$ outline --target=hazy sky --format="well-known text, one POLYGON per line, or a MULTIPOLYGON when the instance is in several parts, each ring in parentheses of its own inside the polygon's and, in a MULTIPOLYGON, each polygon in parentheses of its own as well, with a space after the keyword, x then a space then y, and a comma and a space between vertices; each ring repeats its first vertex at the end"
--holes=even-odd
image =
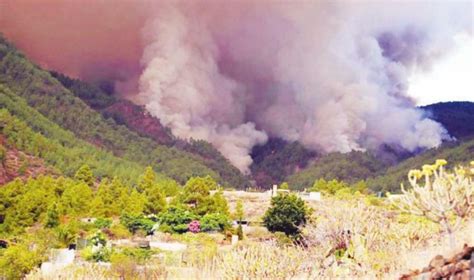
POLYGON ((417 100, 418 105, 424 105, 444 101, 474 101, 474 39, 459 35, 456 39, 456 47, 445 57, 436 62, 428 73, 418 73, 411 78, 410 85, 409 94, 417 100))

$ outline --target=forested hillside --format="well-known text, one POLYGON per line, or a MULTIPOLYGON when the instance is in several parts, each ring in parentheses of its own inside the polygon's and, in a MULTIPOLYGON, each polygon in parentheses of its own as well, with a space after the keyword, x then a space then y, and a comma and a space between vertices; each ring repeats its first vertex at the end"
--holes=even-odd
POLYGON ((445 159, 452 164, 466 164, 471 160, 474 152, 474 125, 474 103, 468 102, 447 102, 421 107, 431 117, 442 124, 453 138, 453 141, 445 142, 441 147, 415 153, 411 153, 400 148, 387 146, 382 147, 377 151, 341 153, 332 153, 325 155, 320 155, 311 152, 298 143, 287 143, 280 139, 271 139, 266 145, 254 147, 252 154, 254 160, 252 171, 255 180, 263 186, 287 181, 291 188, 300 190, 311 187, 316 180, 323 179, 329 180, 335 179, 352 184, 365 179, 371 191, 399 191, 400 182, 406 182, 406 175, 409 170, 440 158, 445 159))
POLYGON ((401 182, 408 186, 407 173, 408 171, 422 165, 427 162, 432 162, 437 159, 444 159, 448 161, 452 167, 459 165, 468 165, 472 160, 474 153, 474 140, 465 140, 467 141, 448 142, 438 148, 431 149, 411 158, 407 159, 396 165, 390 167, 377 176, 374 176, 368 180, 368 186, 374 191, 399 191, 401 182))
POLYGON ((216 148, 206 141, 189 139, 189 141, 183 140, 176 137, 171 133, 170 129, 162 125, 160 120, 148 113, 144 107, 123 99, 118 99, 113 96, 113 89, 108 89, 76 79, 73 79, 57 72, 51 72, 52 75, 74 94, 100 113, 107 119, 111 118, 117 124, 126 126, 130 130, 143 137, 149 138, 162 145, 175 148, 182 151, 186 151, 198 157, 204 165, 218 174, 224 184, 232 186, 249 186, 247 178, 242 175, 239 170, 230 163, 216 148))
POLYGON ((22 98, 14 94, 4 86, 0 85, 0 104, 2 108, 0 111, 0 135, 5 138, 6 145, 23 151, 29 155, 44 159, 49 165, 54 167, 62 173, 68 176, 72 176, 77 169, 83 164, 88 164, 93 167, 95 174, 99 177, 107 176, 112 177, 116 176, 126 181, 134 179, 143 171, 144 167, 136 163, 132 162, 116 157, 112 153, 99 148, 83 140, 76 138, 74 134, 65 130, 56 124, 46 118, 34 109, 28 106, 22 98))
MULTIPOLYGON (((50 74, 32 63, 4 39, 0 36, 0 84, 2 84, 2 99, 7 100, 1 105, 27 126, 31 127, 32 132, 43 134, 63 144, 56 136, 45 131, 53 123, 63 130, 60 134, 73 133, 68 137, 72 138, 76 137, 93 145, 86 146, 79 144, 86 149, 94 146, 101 153, 108 153, 115 158, 137 166, 152 165, 156 171, 182 182, 193 176, 210 175, 224 185, 240 187, 245 187, 246 179, 238 172, 226 172, 228 178, 223 179, 218 172, 206 166, 202 157, 176 148, 157 144, 154 140, 140 136, 126 127, 118 124, 112 119, 105 119, 101 114, 90 107, 50 74), (18 97, 25 99, 25 105, 20 108, 12 108, 18 102, 10 101, 18 97), (27 118, 30 113, 24 113, 34 109, 45 117, 27 118), (36 120, 41 119, 41 124, 36 120)), ((103 93, 97 91, 89 99, 89 105, 96 107, 101 107, 113 102, 112 98, 102 100, 96 97, 103 93)), ((80 157, 72 157, 76 162, 63 165, 71 164, 70 170, 74 169, 84 160, 80 157)), ((105 159, 101 168, 112 171, 114 164, 107 164, 105 159)), ((62 162, 68 160, 56 157, 55 162, 62 162)))
MULTIPOLYGON (((223 185, 239 188, 250 186, 249 178, 243 175, 208 142, 200 140, 185 141, 176 137, 143 107, 126 100, 116 98, 112 88, 98 84, 92 84, 57 73, 43 70, 31 62, 4 39, 0 37, 0 97, 2 129, 1 133, 12 149, 43 160, 46 165, 69 176, 84 162, 92 166, 96 176, 117 176, 126 181, 136 177, 146 165, 150 165, 164 177, 170 177, 182 183, 192 176, 210 175, 223 185), (17 127, 8 131, 7 127, 17 127)), ((336 179, 352 183, 365 179, 372 190, 397 190, 400 182, 404 180, 408 170, 441 157, 454 164, 467 162, 474 151, 474 140, 469 141, 474 135, 474 104, 467 102, 450 102, 422 107, 432 118, 440 122, 456 140, 445 144, 440 148, 428 150, 415 155, 390 148, 388 152, 352 152, 347 154, 335 153, 324 155, 309 150, 296 141, 291 143, 274 138, 264 145, 254 147, 252 154, 254 161, 251 167, 252 177, 258 187, 267 188, 271 185, 287 181, 293 189, 309 188, 318 179, 336 179)))
POLYGON ((316 157, 318 153, 307 149, 299 142, 292 142, 290 143, 278 138, 271 138, 266 144, 254 147, 252 153, 253 162, 251 166, 252 175, 258 186, 264 188, 268 188, 274 184, 279 184, 286 179, 285 178, 306 167, 312 159, 316 157))

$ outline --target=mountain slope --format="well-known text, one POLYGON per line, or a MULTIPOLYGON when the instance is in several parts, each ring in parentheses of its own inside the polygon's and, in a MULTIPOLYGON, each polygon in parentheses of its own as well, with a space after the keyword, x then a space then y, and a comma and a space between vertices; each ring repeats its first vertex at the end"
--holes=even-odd
POLYGON ((160 120, 148 113, 144 107, 123 99, 118 99, 100 87, 77 79, 73 79, 59 73, 51 72, 51 74, 75 95, 80 98, 86 103, 99 112, 107 119, 111 118, 118 124, 126 126, 130 130, 143 137, 149 138, 162 145, 191 153, 198 158, 201 163, 218 174, 225 185, 239 188, 240 187, 249 185, 249 180, 221 154, 216 148, 206 141, 200 140, 192 140, 186 141, 173 136, 169 128, 162 125, 160 120))
POLYGON ((355 183, 383 172, 388 165, 369 153, 365 152, 354 151, 346 154, 338 153, 332 153, 322 156, 315 161, 308 167, 300 172, 293 174, 286 179, 292 188, 300 190, 311 187, 315 180, 322 178, 328 180, 335 179, 344 181, 348 183, 355 183))
POLYGON ((447 160, 450 166, 462 165, 467 166, 470 161, 474 160, 474 140, 466 140, 464 141, 460 141, 445 143, 441 147, 428 150, 418 155, 405 160, 400 163, 385 170, 383 173, 368 179, 368 186, 375 191, 384 191, 399 192, 401 182, 408 186, 407 175, 410 169, 418 169, 425 164, 434 163, 436 159, 443 159, 447 160))
MULTIPOLYGON (((74 134, 65 130, 56 124, 46 118, 37 111, 26 104, 25 100, 14 94, 4 86, 0 84, 0 130, 0 135, 5 141, 5 145, 11 150, 19 150, 32 157, 43 159, 48 165, 53 167, 62 174, 72 177, 82 164, 87 164, 92 167, 96 176, 101 177, 105 176, 112 177, 118 177, 127 182, 134 182, 143 171, 145 166, 119 158, 110 153, 80 139, 76 138, 74 134)), ((9 180, 14 178, 10 175, 9 180)))
MULTIPOLYGON (((58 172, 47 164, 40 158, 32 156, 17 149, 7 141, 7 140, 0 132, 0 185, 2 185, 17 178, 23 179, 30 178, 34 178, 44 174, 58 174, 58 172)), ((0 119, 3 113, 0 110, 0 119)))
MULTIPOLYGON (((91 108, 47 72, 30 62, 7 41, 0 37, 0 83, 6 86, 14 93, 24 98, 29 106, 34 108, 48 119, 65 129, 73 132, 75 136, 95 145, 100 148, 112 152, 116 156, 141 165, 152 165, 156 171, 160 172, 181 182, 186 181, 190 176, 205 175, 210 175, 225 185, 231 185, 222 179, 217 172, 207 167, 199 156, 177 149, 158 144, 153 140, 142 137, 123 126, 119 125, 111 119, 105 119, 102 115, 91 108)), ((37 132, 37 127, 31 127, 37 132)))
POLYGON ((309 187, 319 178, 343 180, 350 183, 360 180, 367 180, 368 187, 375 191, 388 191, 397 192, 400 188, 400 183, 407 183, 406 177, 409 170, 420 167, 427 163, 433 162, 437 159, 445 159, 453 165, 460 164, 467 164, 474 159, 474 117, 474 102, 449 102, 429 105, 422 108, 435 120, 441 123, 448 131, 450 135, 459 140, 446 142, 440 147, 427 150, 417 154, 412 154, 386 147, 383 153, 352 152, 346 154, 334 153, 322 156, 315 160, 306 168, 286 178, 292 188, 301 189, 309 187))
POLYGON ((303 145, 298 142, 292 142, 290 143, 278 138, 271 138, 266 144, 254 147, 251 153, 253 160, 251 171, 258 187, 265 188, 269 188, 274 184, 279 184, 284 181, 286 177, 304 168, 317 156, 316 152, 306 149, 303 145))

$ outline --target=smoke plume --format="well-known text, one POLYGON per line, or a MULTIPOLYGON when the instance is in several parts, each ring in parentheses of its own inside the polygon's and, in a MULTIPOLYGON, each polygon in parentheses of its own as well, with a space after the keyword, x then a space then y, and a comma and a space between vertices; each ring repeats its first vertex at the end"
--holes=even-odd
POLYGON ((210 140, 238 169, 247 172, 252 160, 248 153, 254 145, 264 143, 269 135, 292 141, 300 141, 308 147, 326 152, 373 149, 384 143, 398 145, 408 150, 435 147, 449 137, 441 125, 427 118, 407 95, 410 76, 419 71, 428 71, 433 63, 448 51, 456 34, 465 33, 472 35, 472 7, 470 2, 328 1, 304 1, 284 2, 252 1, 194 1, 154 3, 153 2, 93 1, 85 9, 78 0, 59 4, 54 1, 33 8, 35 1, 6 1, 3 5, 10 11, 0 17, 0 28, 38 61, 53 68, 86 78, 102 76, 117 80, 120 88, 131 99, 144 105, 179 137, 210 140), (90 6, 97 6, 95 14, 90 6))

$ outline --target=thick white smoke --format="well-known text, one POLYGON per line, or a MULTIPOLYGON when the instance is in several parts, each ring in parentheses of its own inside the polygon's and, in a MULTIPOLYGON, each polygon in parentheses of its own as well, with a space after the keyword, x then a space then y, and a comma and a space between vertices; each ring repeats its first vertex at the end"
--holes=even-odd
POLYGON ((238 169, 247 172, 252 161, 248 153, 254 145, 266 142, 268 135, 300 141, 309 147, 327 152, 359 150, 376 147, 383 143, 396 144, 410 150, 437 146, 448 136, 442 126, 424 116, 406 95, 410 75, 417 71, 426 71, 433 61, 448 50, 454 35, 460 32, 471 33, 470 2, 447 3, 369 2, 312 2, 274 3, 230 2, 226 4, 205 1, 159 5, 143 30, 146 47, 142 59, 144 71, 140 79, 139 100, 179 137, 210 140, 238 169))

